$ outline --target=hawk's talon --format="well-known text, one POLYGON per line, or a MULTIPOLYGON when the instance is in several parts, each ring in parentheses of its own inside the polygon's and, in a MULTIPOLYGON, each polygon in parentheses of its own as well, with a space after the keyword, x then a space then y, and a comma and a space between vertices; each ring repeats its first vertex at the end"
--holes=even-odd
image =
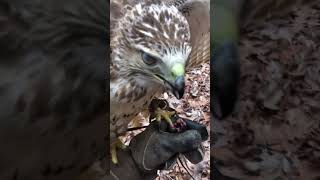
POLYGON ((123 144, 120 139, 117 139, 116 141, 112 143, 110 147, 111 159, 114 164, 118 164, 117 152, 117 148, 121 149, 125 149, 126 147, 127 146, 123 144))
POLYGON ((156 115, 156 119, 159 123, 160 122, 162 118, 171 126, 169 127, 174 127, 172 122, 171 117, 172 116, 177 112, 173 111, 170 111, 164 110, 160 108, 157 108, 156 113, 155 111, 156 115))

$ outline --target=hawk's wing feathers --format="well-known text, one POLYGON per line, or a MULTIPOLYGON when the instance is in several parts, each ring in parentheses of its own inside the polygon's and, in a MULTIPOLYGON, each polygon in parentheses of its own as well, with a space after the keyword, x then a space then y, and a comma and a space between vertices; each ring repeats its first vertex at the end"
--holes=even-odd
POLYGON ((191 39, 192 51, 189 57, 187 64, 187 69, 189 69, 199 65, 200 64, 205 62, 209 62, 210 54, 210 4, 209 0, 191 0, 193 1, 188 1, 179 8, 184 14, 188 21, 191 33, 191 39))
POLYGON ((209 62, 210 54, 210 0, 173 0, 169 3, 173 4, 184 14, 188 21, 191 34, 191 41, 192 51, 189 57, 187 64, 187 69, 192 68, 200 64, 205 62, 209 62))

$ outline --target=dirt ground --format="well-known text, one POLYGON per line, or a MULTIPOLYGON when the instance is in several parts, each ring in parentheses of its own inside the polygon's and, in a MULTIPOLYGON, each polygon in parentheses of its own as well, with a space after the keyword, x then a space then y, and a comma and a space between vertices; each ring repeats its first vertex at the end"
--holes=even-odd
POLYGON ((214 158, 211 165, 218 170, 213 172, 213 179, 221 180, 225 179, 264 180, 316 180, 320 179, 320 74, 320 1, 316 5, 297 7, 284 16, 270 19, 262 22, 255 22, 243 30, 240 42, 241 68, 240 97, 234 114, 226 120, 220 121, 214 120, 211 136, 214 140, 211 152, 214 158))

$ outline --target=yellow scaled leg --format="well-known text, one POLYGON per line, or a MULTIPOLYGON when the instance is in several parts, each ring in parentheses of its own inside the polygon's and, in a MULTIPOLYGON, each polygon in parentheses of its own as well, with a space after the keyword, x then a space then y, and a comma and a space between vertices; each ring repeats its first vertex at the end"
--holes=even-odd
POLYGON ((122 143, 120 139, 117 138, 117 140, 111 144, 110 149, 111 155, 111 159, 114 164, 118 164, 117 152, 117 148, 124 149, 127 147, 122 143))
POLYGON ((176 113, 173 111, 169 111, 158 108, 157 109, 155 113, 156 113, 156 119, 159 123, 160 122, 162 118, 166 120, 166 123, 167 121, 172 128, 173 126, 173 124, 171 120, 171 116, 172 116, 176 113))

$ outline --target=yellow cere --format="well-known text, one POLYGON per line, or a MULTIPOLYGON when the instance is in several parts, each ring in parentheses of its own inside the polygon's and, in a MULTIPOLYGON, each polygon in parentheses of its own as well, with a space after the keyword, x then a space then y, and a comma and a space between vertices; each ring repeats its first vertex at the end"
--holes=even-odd
POLYGON ((183 65, 179 63, 180 64, 175 64, 172 68, 171 70, 173 74, 177 77, 178 76, 180 76, 184 75, 184 66, 183 65))

